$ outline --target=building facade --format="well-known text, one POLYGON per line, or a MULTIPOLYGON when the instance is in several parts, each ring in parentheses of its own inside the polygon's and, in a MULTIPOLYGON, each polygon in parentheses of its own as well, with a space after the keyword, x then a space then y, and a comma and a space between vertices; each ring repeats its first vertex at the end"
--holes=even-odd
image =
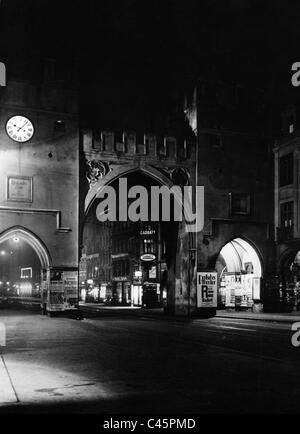
MULTIPOLYGON (((197 271, 216 271, 218 280, 218 308, 228 308, 260 310, 269 306, 269 287, 275 272, 274 237, 273 230, 273 158, 266 129, 266 110, 264 106, 265 97, 262 90, 234 82, 222 82, 216 79, 208 79, 200 78, 197 84, 186 97, 185 112, 191 126, 197 137, 198 155, 197 184, 205 187, 205 220, 204 229, 197 237, 197 271)), ((193 291, 193 305, 197 304, 197 293, 193 291)))
POLYGON ((72 76, 62 77, 60 64, 50 59, 41 61, 34 58, 20 59, 8 56, 4 59, 8 75, 6 86, 0 88, 0 159, 1 163, 0 180, 0 245, 10 240, 17 240, 21 243, 26 243, 34 250, 40 262, 39 283, 43 297, 43 307, 50 311, 76 307, 78 298, 77 290, 78 270, 78 230, 79 152, 78 111, 78 94, 76 84, 76 73, 72 76))
MULTIPOLYGON (((276 141, 274 149, 275 177, 274 176, 275 190, 275 228, 277 264, 277 268, 276 279, 274 283, 274 297, 280 305, 281 309, 288 311, 299 310, 300 292, 299 254, 300 246, 299 185, 299 154, 300 144, 299 131, 295 129, 295 118, 293 115, 288 122, 285 122, 285 131, 286 133, 282 139, 276 141)), ((289 109, 288 113, 290 117, 293 112, 289 109)))

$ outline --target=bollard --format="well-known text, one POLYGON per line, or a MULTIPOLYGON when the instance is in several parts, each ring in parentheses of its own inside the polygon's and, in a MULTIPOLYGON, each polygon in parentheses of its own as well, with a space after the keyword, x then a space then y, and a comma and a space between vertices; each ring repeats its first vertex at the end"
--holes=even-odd
POLYGON ((6 345, 6 328, 5 324, 0 322, 0 347, 5 347, 6 345))

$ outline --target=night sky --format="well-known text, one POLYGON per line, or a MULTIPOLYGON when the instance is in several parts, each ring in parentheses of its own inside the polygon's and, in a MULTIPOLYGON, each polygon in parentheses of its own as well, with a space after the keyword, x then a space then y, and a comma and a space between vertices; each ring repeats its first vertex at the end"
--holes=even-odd
POLYGON ((1 39, 11 43, 11 52, 18 54, 60 58, 67 63, 76 60, 81 71, 82 121, 97 123, 101 116, 102 121, 123 118, 128 127, 144 120, 147 125, 159 126, 156 121, 166 122, 164 114, 176 111, 180 95, 200 76, 211 77, 218 80, 255 85, 271 92, 275 105, 297 98, 299 93, 290 86, 291 64, 300 60, 298 44, 300 40, 300 3, 295 0, 282 1, 238 0, 149 0, 88 0, 84 1, 54 0, 2 0, 1 35, 1 39))

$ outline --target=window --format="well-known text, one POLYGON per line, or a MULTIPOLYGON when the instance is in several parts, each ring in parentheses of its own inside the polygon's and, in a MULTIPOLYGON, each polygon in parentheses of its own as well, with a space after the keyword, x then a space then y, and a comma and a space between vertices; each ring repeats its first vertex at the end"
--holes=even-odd
POLYGON ((32 278, 32 268, 30 267, 26 268, 21 268, 21 279, 28 279, 32 278))
POLYGON ((154 251, 154 240, 152 239, 144 239, 144 253, 153 253, 154 251))
POLYGON ((295 118, 294 116, 288 116, 286 119, 287 129, 289 134, 292 134, 294 132, 294 128, 295 118))
POLYGON ((279 158, 279 183, 280 187, 288 185, 293 183, 293 155, 294 154, 290 153, 279 158))
POLYGON ((242 194, 232 193, 231 195, 230 193, 231 213, 233 215, 237 214, 240 215, 249 215, 250 213, 250 195, 248 194, 242 194))
POLYGON ((280 208, 281 222, 281 228, 284 229, 289 229, 293 227, 293 202, 291 201, 289 202, 288 202, 281 204, 280 208))

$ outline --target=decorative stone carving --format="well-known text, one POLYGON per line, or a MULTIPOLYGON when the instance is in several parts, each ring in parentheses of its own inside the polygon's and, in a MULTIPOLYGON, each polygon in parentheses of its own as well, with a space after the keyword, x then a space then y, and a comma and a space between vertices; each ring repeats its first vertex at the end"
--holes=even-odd
POLYGON ((86 176, 89 183, 92 184, 96 183, 99 179, 103 178, 106 174, 110 172, 111 168, 110 170, 109 164, 103 161, 97 160, 89 160, 91 161, 87 161, 87 169, 86 176))
POLYGON ((190 175, 189 171, 185 168, 178 167, 171 170, 170 174, 170 178, 175 185, 178 185, 183 187, 189 185, 190 181, 190 175))
POLYGON ((172 181, 174 185, 177 185, 182 187, 186 186, 190 184, 190 173, 188 169, 181 167, 175 167, 177 168, 171 167, 162 167, 164 168, 159 167, 155 167, 156 170, 160 171, 163 175, 167 177, 172 181))

